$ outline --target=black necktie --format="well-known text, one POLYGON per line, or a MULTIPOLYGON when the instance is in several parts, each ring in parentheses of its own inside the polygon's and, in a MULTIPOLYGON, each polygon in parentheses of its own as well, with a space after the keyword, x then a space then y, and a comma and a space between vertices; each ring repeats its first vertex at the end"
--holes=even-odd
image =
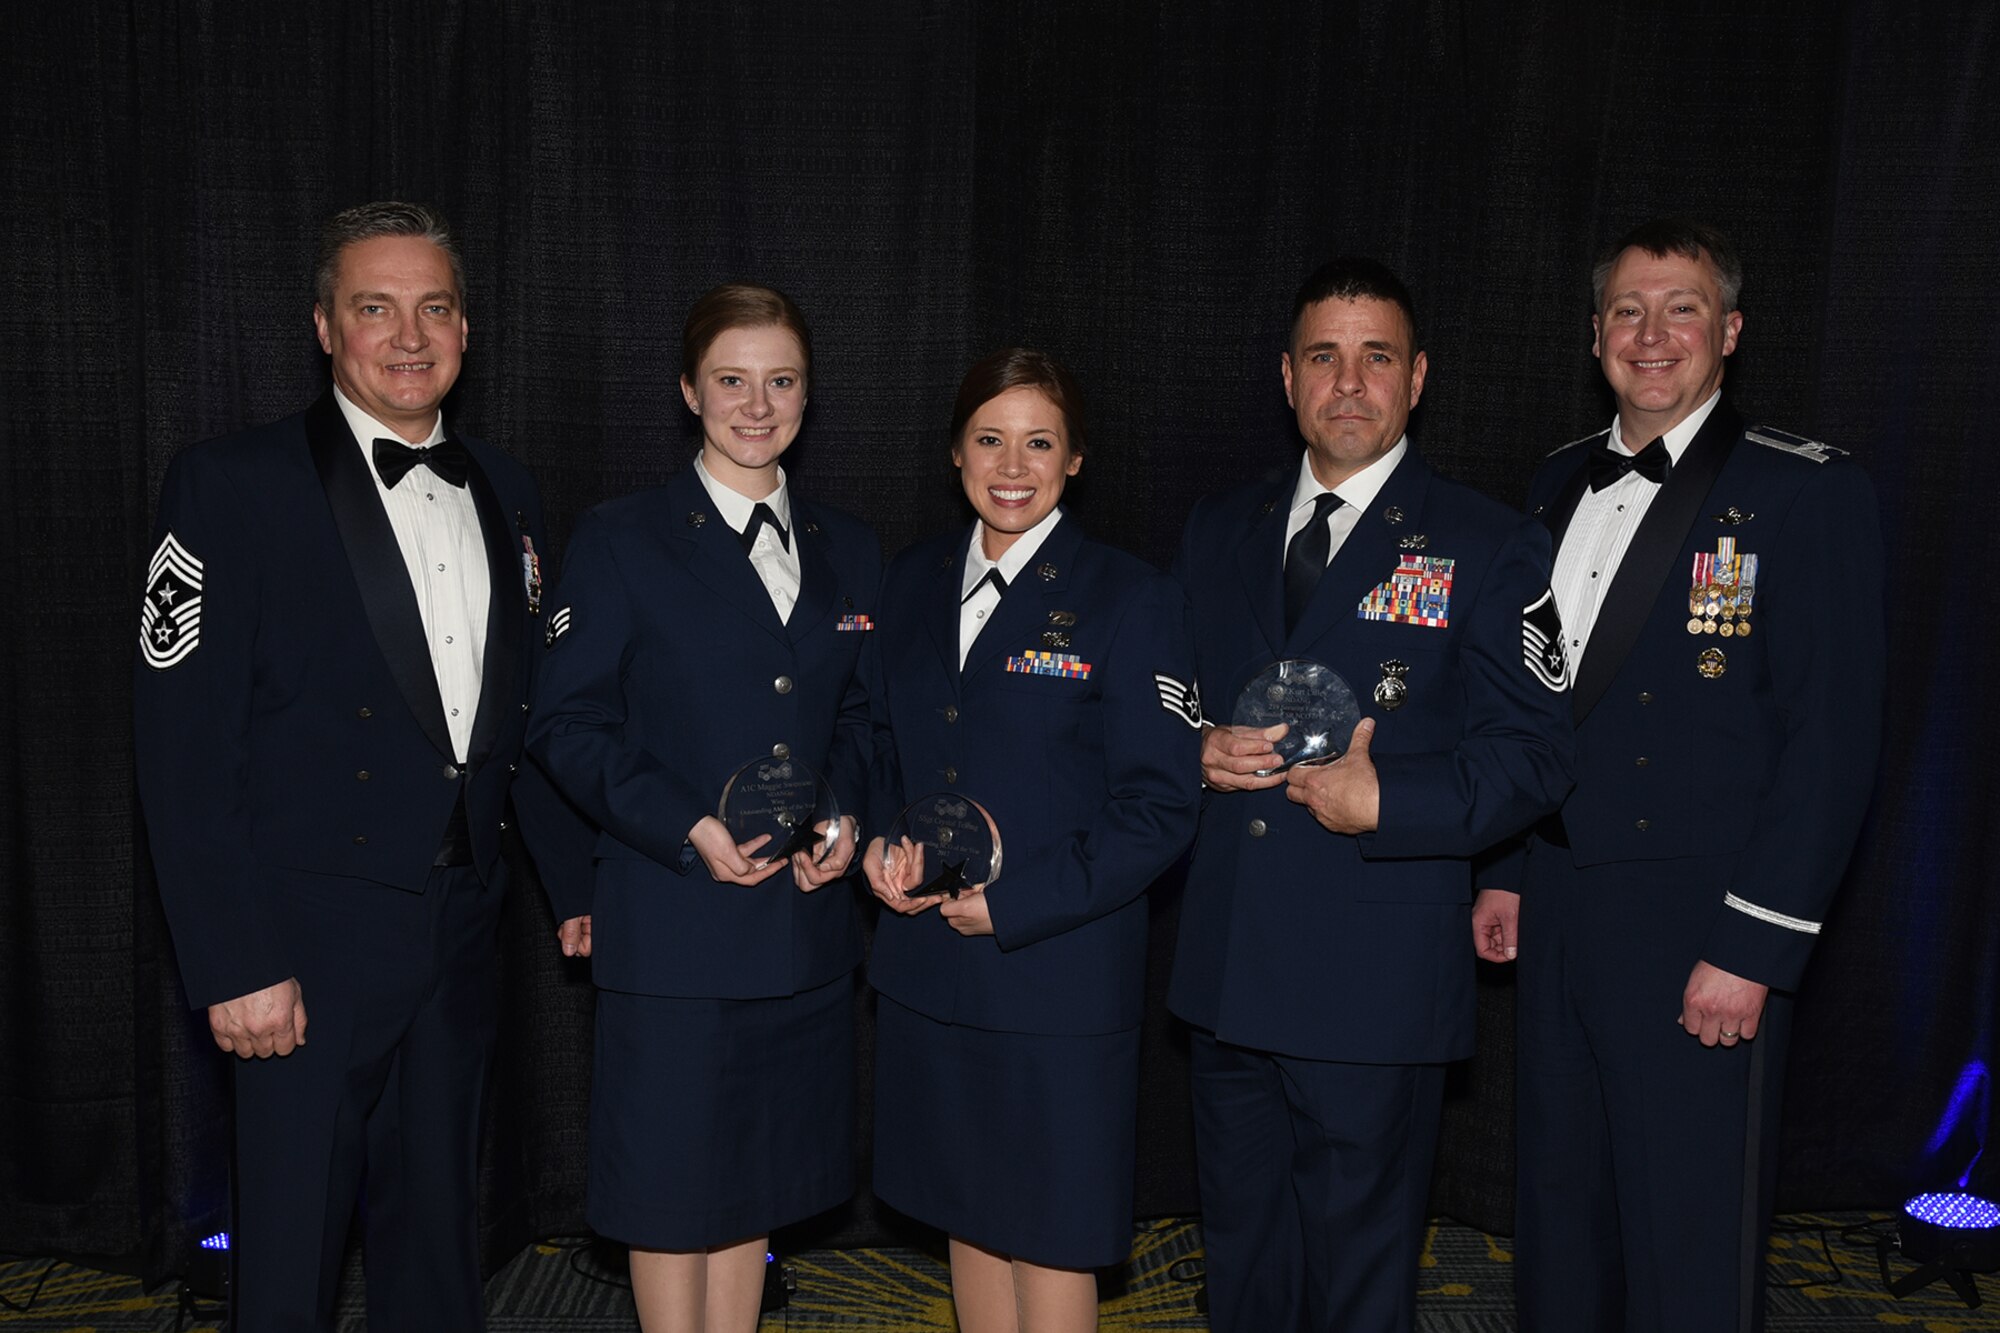
POLYGON ((385 486, 394 489, 407 473, 419 464, 426 464, 442 481, 461 488, 466 485, 470 466, 469 456, 463 444, 450 436, 435 445, 427 447, 412 447, 395 440, 378 438, 373 441, 373 462, 385 486))
POLYGON ((1293 536, 1287 548, 1284 566, 1285 622, 1288 635, 1294 629, 1327 566, 1330 550, 1329 514, 1343 503, 1339 496, 1331 492, 1323 492, 1315 498, 1313 513, 1303 528, 1293 536))
POLYGON ((961 604, 968 603, 986 584, 991 583, 998 594, 1004 595, 1009 584, 997 567, 990 568, 987 572, 962 599, 961 604))
POLYGON ((770 526, 781 546, 789 552, 789 533, 777 520, 774 513, 768 505, 760 502, 755 505, 752 515, 743 532, 739 535, 746 553, 754 548, 761 527, 770 526))
POLYGON ((1590 487, 1593 492, 1600 491, 1613 484, 1629 472, 1636 472, 1655 485, 1665 483, 1671 471, 1672 460, 1662 437, 1658 437, 1635 455, 1615 451, 1604 441, 1592 448, 1588 462, 1590 487))

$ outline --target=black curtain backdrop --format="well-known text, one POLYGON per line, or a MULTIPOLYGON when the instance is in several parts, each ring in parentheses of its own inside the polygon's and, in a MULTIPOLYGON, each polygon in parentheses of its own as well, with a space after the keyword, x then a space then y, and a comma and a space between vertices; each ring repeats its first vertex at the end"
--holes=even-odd
MULTIPOLYGON (((1099 534, 1163 563, 1194 498, 1296 455, 1277 376, 1290 292, 1310 265, 1343 250, 1382 256, 1415 288, 1432 370, 1413 433, 1441 469, 1512 502, 1542 452, 1607 423, 1612 409, 1588 350, 1586 270, 1597 246, 1650 214, 1692 212, 1733 231, 1749 259, 1745 335, 1727 389, 1751 416, 1855 450, 1880 486, 1894 588, 1890 732, 1874 811, 1801 999, 1784 1145, 1785 1206, 1890 1206, 1917 1187, 2000 1188, 1990 1071, 2000 1007, 2000 907, 1994 884, 1995 458, 1988 431, 2000 369, 2000 126, 1994 8, 1984 3, 1570 5, 856 3, 99 2, 15 10, 4 47, 0 549, 8 590, 0 684, 0 1250, 110 1256, 160 1274, 224 1219, 228 1066, 183 1005, 134 807, 127 680, 152 506, 166 460, 188 442, 299 409, 326 383, 309 322, 309 248, 325 213, 376 196, 434 200, 462 229, 474 336, 452 414, 537 472, 559 544, 579 512, 683 466, 691 431, 675 390, 678 326, 691 297, 720 279, 751 276, 791 290, 817 327, 812 409, 790 469, 808 491, 867 517, 891 552, 961 516, 943 434, 957 377, 973 357, 1010 340, 1045 345, 1076 367, 1092 399, 1092 447, 1073 510, 1099 534)), ((488 1256, 580 1226, 591 990, 555 953, 540 897, 519 887, 505 919, 506 1014, 487 1149, 488 1256)), ((1481 1056, 1457 1076, 1435 1191, 1440 1210, 1504 1231, 1511 1202, 1511 989, 1500 976, 1485 990, 1481 1056)), ((1193 1209, 1181 1042, 1163 1019, 1150 1034, 1139 1207, 1148 1215, 1193 1209)), ((865 1198, 820 1234, 871 1235, 881 1222, 865 1198)), ((1161 989, 1175 896, 1163 885, 1154 987, 1161 989)))

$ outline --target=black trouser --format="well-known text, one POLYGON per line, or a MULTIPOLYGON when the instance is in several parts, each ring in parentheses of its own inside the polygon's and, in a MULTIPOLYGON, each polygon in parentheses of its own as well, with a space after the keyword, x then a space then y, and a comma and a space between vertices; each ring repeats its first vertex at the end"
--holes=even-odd
POLYGON ((236 1063, 236 1213, 232 1236, 234 1326, 243 1333, 329 1329, 350 1220, 365 1179, 368 1311, 370 1330, 475 1331, 483 1326, 483 1296, 476 1242, 476 1168, 481 1106, 497 1022, 497 890, 484 888, 470 867, 434 868, 421 895, 354 880, 295 874, 277 889, 275 909, 296 966, 307 1016, 306 1043, 288 1056, 236 1063))

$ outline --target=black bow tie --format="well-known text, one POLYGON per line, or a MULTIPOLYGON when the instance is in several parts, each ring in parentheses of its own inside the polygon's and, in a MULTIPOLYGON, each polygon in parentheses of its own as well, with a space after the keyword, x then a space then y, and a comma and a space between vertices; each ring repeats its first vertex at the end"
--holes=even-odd
POLYGON ((1008 582, 997 567, 990 568, 987 572, 962 599, 962 605, 968 602, 985 586, 990 582, 998 594, 1004 595, 1008 587, 1008 582))
POLYGON ((1589 458, 1589 484, 1592 491, 1600 491, 1615 483, 1629 472, 1636 472, 1655 485, 1664 484, 1674 464, 1662 437, 1658 437, 1635 455, 1612 450, 1606 442, 1592 448, 1589 458))
POLYGON ((739 536, 746 553, 753 549, 761 528, 767 526, 772 530, 780 544, 789 552, 789 533, 778 521, 773 510, 762 502, 755 504, 752 515, 745 528, 739 536))
POLYGON ((466 485, 470 468, 469 455, 462 443, 453 438, 448 437, 435 445, 427 447, 412 447, 394 440, 378 438, 373 441, 373 462, 384 484, 392 490, 418 464, 427 465, 443 482, 460 488, 466 485))

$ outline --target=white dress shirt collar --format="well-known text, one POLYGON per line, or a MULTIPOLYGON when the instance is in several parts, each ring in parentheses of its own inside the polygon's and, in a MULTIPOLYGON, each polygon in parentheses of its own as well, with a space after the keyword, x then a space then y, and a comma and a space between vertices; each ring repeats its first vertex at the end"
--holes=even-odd
MULTIPOLYGON (((1331 489, 1343 501, 1343 506, 1362 513, 1371 504, 1408 451, 1408 439, 1406 433, 1387 453, 1331 489)), ((1314 500, 1329 489, 1319 482, 1311 467, 1311 455, 1309 450, 1301 456, 1298 478, 1293 491, 1291 509, 1309 508, 1314 500)))
POLYGON ((756 505, 761 503, 769 507, 780 525, 789 535, 793 527, 789 505, 787 479, 782 466, 777 469, 778 484, 770 494, 758 500, 753 500, 732 489, 714 477, 705 466, 702 458, 698 453, 694 465, 696 473, 727 526, 739 534, 748 527, 756 505))
POLYGON ((968 595, 990 569, 997 567, 1010 588, 1063 516, 1064 510, 1059 505, 1033 527, 1019 536, 997 561, 984 555, 984 522, 975 519, 961 587, 961 599, 968 595))
MULTIPOLYGON (((1688 446, 1721 400, 1719 387, 1702 405, 1665 434, 1664 439, 1670 458, 1677 464, 1688 446)), ((1626 442, 1622 419, 1615 415, 1609 442, 1613 451, 1634 454, 1639 452, 1626 442)), ((1644 448, 1651 440, 1639 441, 1639 448, 1644 448)))
MULTIPOLYGON (((373 455, 373 440, 380 438, 406 444, 402 436, 356 405, 335 385, 332 390, 338 406, 378 483, 381 479, 374 466, 373 455)), ((445 435, 440 411, 426 439, 411 447, 428 447, 442 441, 445 435)))

